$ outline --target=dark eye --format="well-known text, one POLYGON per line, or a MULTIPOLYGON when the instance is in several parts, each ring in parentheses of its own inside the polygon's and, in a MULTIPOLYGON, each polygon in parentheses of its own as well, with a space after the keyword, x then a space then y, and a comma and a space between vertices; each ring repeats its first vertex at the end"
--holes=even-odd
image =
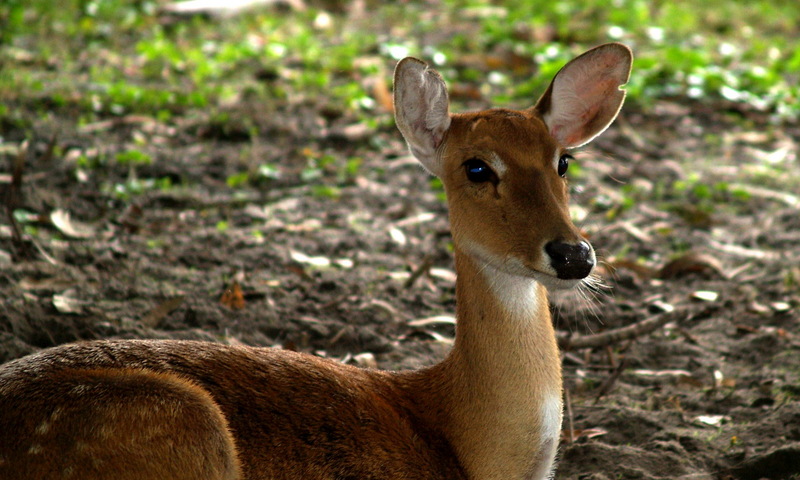
POLYGON ((475 158, 471 158, 464 163, 467 177, 471 182, 480 183, 498 180, 493 170, 482 160, 475 158))
POLYGON ((567 154, 562 154, 559 159, 557 169, 559 176, 563 177, 565 176, 569 166, 569 161, 574 159, 573 155, 567 154))

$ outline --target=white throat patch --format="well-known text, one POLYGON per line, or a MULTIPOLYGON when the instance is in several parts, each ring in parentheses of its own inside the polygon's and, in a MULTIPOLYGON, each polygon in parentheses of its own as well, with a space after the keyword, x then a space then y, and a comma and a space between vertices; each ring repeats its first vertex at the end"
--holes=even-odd
POLYGON ((488 265, 483 271, 486 280, 501 305, 512 318, 529 319, 536 315, 541 305, 537 294, 538 286, 537 281, 532 278, 510 274, 488 265))

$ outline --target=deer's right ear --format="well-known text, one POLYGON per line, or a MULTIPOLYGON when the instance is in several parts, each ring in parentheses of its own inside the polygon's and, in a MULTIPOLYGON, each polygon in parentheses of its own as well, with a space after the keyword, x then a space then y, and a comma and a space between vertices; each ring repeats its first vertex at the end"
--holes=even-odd
POLYGON ((408 56, 399 62, 394 72, 394 104, 396 124, 407 142, 412 153, 428 171, 438 176, 442 173, 436 151, 441 144, 450 125, 449 103, 446 85, 438 72, 430 68, 422 61, 408 56))

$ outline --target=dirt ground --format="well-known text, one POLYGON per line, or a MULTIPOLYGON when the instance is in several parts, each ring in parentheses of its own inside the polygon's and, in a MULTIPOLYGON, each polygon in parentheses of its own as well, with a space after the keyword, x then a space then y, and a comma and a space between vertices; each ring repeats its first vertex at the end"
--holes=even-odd
MULTIPOLYGON (((180 338, 290 348, 384 369, 406 369, 434 363, 445 355, 453 339, 454 277, 446 211, 438 189, 410 157, 395 127, 349 128, 353 119, 329 111, 322 101, 263 107, 244 102, 230 107, 230 124, 199 116, 163 124, 146 117, 131 116, 92 124, 80 124, 74 111, 31 120, 37 134, 23 154, 4 154, 2 187, 9 193, 14 161, 24 157, 21 190, 5 202, 39 216, 15 226, 4 212, 0 225, 0 362, 80 338, 180 338), (110 156, 135 146, 153 156, 152 164, 133 167, 110 163, 89 169, 79 167, 80 156, 99 152, 110 156), (174 186, 127 197, 116 195, 107 186, 128 183, 131 178, 170 178, 174 186), (252 183, 230 187, 226 178, 267 161, 279 170, 252 183), (327 155, 335 160, 308 173, 309 159, 327 155), (351 158, 363 159, 359 168, 348 170, 343 166, 351 158), (256 125, 257 136, 240 125, 256 125)), ((563 343, 567 411, 557 479, 800 479, 800 201, 799 127, 771 125, 762 115, 724 105, 661 102, 644 112, 630 106, 601 138, 575 156, 581 172, 572 179, 574 215, 604 260, 600 272, 608 286, 587 299, 571 291, 553 296, 554 318, 563 343), (644 321, 659 323, 652 332, 587 348, 569 347, 584 338, 644 321), (773 183, 759 168, 778 161, 787 177, 773 183), (697 185, 719 186, 708 200, 697 185), (745 184, 746 196, 737 195, 736 183, 745 184)), ((22 142, 22 131, 5 130, 5 142, 22 142)))

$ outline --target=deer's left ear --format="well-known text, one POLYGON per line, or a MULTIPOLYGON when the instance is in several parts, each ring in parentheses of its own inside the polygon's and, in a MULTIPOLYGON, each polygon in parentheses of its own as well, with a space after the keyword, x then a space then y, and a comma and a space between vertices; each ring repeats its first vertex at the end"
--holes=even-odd
POLYGON ((619 88, 628 82, 633 58, 631 51, 627 46, 617 43, 610 43, 596 47, 573 59, 558 72, 547 90, 533 108, 541 117, 549 128, 550 132, 563 147, 568 148, 576 147, 587 143, 605 130, 615 119, 624 101, 625 91, 619 88))
POLYGON ((442 173, 436 151, 444 138, 445 133, 450 126, 449 103, 446 85, 437 71, 428 67, 425 63, 415 58, 407 57, 399 62, 395 70, 394 79, 394 103, 396 124, 407 142, 413 154, 429 172, 438 176, 442 173))

